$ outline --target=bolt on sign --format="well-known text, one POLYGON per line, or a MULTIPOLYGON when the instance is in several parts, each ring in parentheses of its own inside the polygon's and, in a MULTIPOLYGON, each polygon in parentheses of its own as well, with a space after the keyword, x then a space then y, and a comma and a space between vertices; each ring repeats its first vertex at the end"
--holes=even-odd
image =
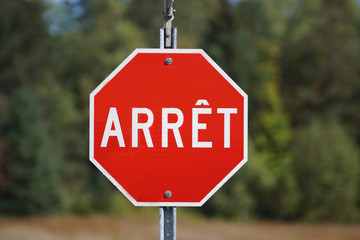
POLYGON ((247 94, 202 50, 166 49, 137 49, 109 75, 90 95, 90 159, 103 174, 136 206, 202 206, 247 160, 247 94))

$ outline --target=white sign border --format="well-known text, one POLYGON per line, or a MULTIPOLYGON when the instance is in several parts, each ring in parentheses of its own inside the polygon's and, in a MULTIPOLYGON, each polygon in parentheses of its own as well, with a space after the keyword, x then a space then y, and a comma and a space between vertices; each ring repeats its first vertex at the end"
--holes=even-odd
POLYGON ((161 207, 174 207, 178 206, 189 207, 200 207, 222 186, 248 161, 248 96, 213 60, 201 49, 135 49, 116 69, 91 92, 90 97, 89 127, 89 159, 111 182, 114 185, 136 206, 161 207), (201 54, 244 98, 244 159, 221 181, 199 202, 139 202, 134 199, 112 176, 98 163, 94 157, 94 101, 95 95, 119 72, 139 53, 185 53, 189 54, 194 53, 201 54))

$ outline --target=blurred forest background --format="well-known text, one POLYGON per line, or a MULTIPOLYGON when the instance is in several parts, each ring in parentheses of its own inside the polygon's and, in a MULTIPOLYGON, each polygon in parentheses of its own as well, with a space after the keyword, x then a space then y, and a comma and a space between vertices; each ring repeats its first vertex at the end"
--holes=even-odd
MULTIPOLYGON (((178 29, 178 48, 203 48, 249 95, 249 162, 202 207, 190 209, 204 216, 238 220, 267 219, 293 221, 360 222, 360 1, 346 0, 175 0, 176 11, 174 24, 178 29)), ((67 214, 121 214, 134 212, 133 207, 118 191, 88 160, 88 123, 89 93, 136 48, 159 48, 159 29, 162 25, 163 0, 1 0, 0 5, 0 216, 67 214)))

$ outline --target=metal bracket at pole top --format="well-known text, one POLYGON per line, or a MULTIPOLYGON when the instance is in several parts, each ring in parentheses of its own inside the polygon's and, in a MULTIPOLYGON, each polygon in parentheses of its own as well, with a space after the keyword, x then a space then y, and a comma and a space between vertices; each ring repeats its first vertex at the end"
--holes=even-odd
POLYGON ((163 11, 164 26, 160 31, 160 47, 161 49, 166 48, 173 48, 173 49, 177 48, 177 30, 176 28, 172 28, 172 22, 174 18, 175 9, 173 8, 174 0, 164 0, 164 13, 163 11))

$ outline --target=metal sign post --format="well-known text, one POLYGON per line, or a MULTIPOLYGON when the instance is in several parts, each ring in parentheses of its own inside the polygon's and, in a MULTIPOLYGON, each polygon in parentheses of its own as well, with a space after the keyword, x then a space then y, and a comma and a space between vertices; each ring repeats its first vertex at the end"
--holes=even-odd
POLYGON ((176 207, 160 207, 160 216, 159 231, 160 235, 159 239, 162 240, 176 240, 176 207))
MULTIPOLYGON (((175 9, 173 8, 174 0, 164 0, 164 10, 163 14, 164 22, 164 27, 160 29, 160 49, 168 48, 175 49, 177 48, 177 29, 172 27, 172 22, 174 18, 175 9)), ((160 207, 159 212, 160 219, 159 222, 159 240, 176 240, 176 207, 160 207)), ((165 197, 171 197, 171 193, 172 192, 168 191, 165 193, 165 197)))

